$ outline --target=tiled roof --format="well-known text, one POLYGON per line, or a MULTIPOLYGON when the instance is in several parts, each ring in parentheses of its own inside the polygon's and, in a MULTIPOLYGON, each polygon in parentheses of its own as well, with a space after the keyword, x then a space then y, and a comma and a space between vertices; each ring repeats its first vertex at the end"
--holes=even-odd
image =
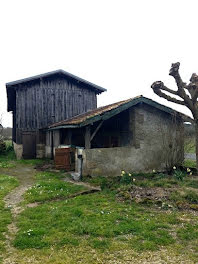
POLYGON ((167 112, 171 114, 175 114, 183 118, 183 119, 190 120, 190 117, 189 117, 166 106, 160 104, 148 98, 144 97, 141 95, 136 97, 125 100, 108 105, 101 107, 76 116, 69 119, 65 120, 55 123, 50 126, 49 125, 49 129, 65 127, 75 127, 84 126, 90 123, 92 123, 101 120, 105 120, 129 108, 130 107, 135 105, 139 103, 145 103, 161 110, 165 112, 167 112))

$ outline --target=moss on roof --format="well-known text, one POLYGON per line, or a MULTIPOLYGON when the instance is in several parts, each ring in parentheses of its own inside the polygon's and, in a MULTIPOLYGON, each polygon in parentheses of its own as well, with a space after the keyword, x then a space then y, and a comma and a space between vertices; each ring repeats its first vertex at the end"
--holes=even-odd
POLYGON ((125 100, 108 105, 101 107, 73 117, 69 119, 58 122, 53 124, 49 126, 49 129, 56 129, 65 127, 81 127, 100 120, 106 120, 119 113, 131 107, 140 103, 144 103, 152 106, 160 110, 184 119, 184 121, 189 121, 191 118, 175 110, 164 105, 158 103, 148 98, 144 97, 141 95, 136 97, 125 100))

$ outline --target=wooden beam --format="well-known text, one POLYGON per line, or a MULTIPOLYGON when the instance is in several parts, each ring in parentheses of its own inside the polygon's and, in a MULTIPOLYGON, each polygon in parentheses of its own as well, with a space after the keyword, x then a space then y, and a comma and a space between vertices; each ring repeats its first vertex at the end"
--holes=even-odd
POLYGON ((104 121, 101 121, 91 136, 90 141, 92 141, 92 140, 95 136, 98 131, 102 125, 104 121))
POLYGON ((72 133, 71 129, 68 129, 67 134, 68 139, 67 137, 68 140, 68 145, 71 145, 72 143, 72 133))
POLYGON ((54 159, 54 133, 55 132, 51 131, 51 159, 54 159))
POLYGON ((85 149, 90 149, 91 147, 91 131, 90 126, 86 126, 85 129, 85 149))

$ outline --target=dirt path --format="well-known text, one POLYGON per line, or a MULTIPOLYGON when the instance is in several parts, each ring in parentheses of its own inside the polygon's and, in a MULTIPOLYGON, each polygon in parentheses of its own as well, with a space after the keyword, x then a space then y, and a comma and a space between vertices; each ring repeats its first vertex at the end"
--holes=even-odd
POLYGON ((13 219, 12 223, 8 225, 8 232, 5 234, 6 238, 6 251, 4 257, 3 264, 17 264, 19 263, 15 261, 15 249, 12 245, 12 243, 14 239, 17 232, 16 220, 18 215, 23 211, 23 209, 20 205, 20 204, 23 199, 23 195, 29 187, 30 188, 34 183, 34 178, 35 170, 30 165, 22 166, 21 165, 14 168, 7 170, 0 170, 0 173, 4 173, 4 174, 16 177, 19 181, 19 186, 12 191, 4 198, 5 206, 11 208, 12 218, 13 219))

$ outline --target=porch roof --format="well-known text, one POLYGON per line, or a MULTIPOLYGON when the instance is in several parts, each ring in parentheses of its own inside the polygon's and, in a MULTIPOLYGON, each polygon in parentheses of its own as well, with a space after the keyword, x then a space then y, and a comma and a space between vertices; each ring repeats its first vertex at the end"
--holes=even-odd
POLYGON ((95 122, 102 120, 106 120, 119 113, 131 107, 141 103, 144 103, 160 110, 168 113, 172 115, 176 115, 178 118, 182 118, 185 121, 192 122, 193 120, 188 116, 175 110, 150 99, 141 95, 136 97, 125 100, 111 104, 106 106, 100 107, 82 114, 75 116, 69 119, 54 123, 47 128, 51 130, 63 128, 73 128, 82 127, 95 122))

